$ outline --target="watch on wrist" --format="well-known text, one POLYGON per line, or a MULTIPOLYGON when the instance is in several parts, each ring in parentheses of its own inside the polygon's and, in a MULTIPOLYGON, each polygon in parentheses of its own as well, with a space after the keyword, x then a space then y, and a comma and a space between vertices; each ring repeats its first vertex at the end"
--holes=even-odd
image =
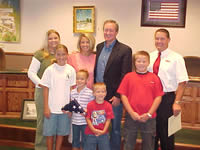
POLYGON ((175 104, 180 104, 182 102, 178 101, 175 101, 175 104))
POLYGON ((150 118, 152 118, 152 115, 149 113, 147 113, 147 116, 150 118))

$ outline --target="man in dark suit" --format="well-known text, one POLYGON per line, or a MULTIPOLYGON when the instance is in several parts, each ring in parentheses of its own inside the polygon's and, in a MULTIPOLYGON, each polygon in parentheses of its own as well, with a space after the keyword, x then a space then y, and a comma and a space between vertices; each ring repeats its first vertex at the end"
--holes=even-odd
POLYGON ((132 71, 132 51, 130 47, 124 44, 119 42, 116 38, 117 34, 118 34, 119 26, 117 22, 113 20, 106 20, 104 23, 103 27, 104 37, 105 41, 97 45, 96 62, 95 61, 94 78, 95 82, 103 82, 106 84, 107 88, 107 94, 105 98, 105 100, 109 101, 112 105, 113 106, 114 118, 111 122, 112 122, 112 128, 110 142, 111 146, 111 150, 120 150, 121 137, 120 130, 122 114, 123 107, 120 101, 120 96, 118 92, 117 94, 117 90, 121 81, 125 74, 132 71))

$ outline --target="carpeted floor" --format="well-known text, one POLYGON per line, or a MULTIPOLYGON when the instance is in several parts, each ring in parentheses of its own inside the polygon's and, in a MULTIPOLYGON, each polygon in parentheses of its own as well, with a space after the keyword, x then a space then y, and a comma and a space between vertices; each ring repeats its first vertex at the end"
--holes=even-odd
MULTIPOLYGON (((200 130, 184 129, 182 129, 176 133, 175 136, 175 142, 178 143, 190 144, 199 145, 200 147, 200 130)), ((14 119, 0 118, 0 124, 4 124, 20 126, 31 127, 35 128, 36 126, 36 121, 24 121, 20 119, 14 119)), ((17 148, 15 149, 11 147, 1 147, 0 145, 0 150, 26 150, 28 149, 17 148)), ((29 148, 28 150, 30 150, 29 148)))

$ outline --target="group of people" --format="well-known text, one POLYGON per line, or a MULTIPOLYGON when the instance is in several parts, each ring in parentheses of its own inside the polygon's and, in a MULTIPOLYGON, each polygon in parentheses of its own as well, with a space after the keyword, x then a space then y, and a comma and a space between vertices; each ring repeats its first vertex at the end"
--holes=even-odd
POLYGON ((138 130, 141 132, 143 150, 158 150, 159 146, 158 142, 160 141, 160 146, 162 150, 174 150, 174 135, 168 137, 168 118, 173 115, 178 115, 181 110, 180 103, 188 77, 183 57, 167 47, 170 41, 170 35, 167 29, 159 29, 154 33, 156 50, 150 54, 145 51, 137 51, 132 57, 132 49, 128 46, 122 43, 117 40, 117 35, 119 31, 119 24, 114 20, 106 20, 103 25, 104 42, 97 44, 96 49, 96 53, 94 53, 95 41, 93 35, 88 33, 80 34, 77 46, 79 52, 74 52, 68 55, 68 50, 66 46, 60 43, 60 36, 58 32, 54 30, 47 31, 46 45, 43 49, 36 52, 33 58, 28 71, 28 76, 36 85, 34 98, 36 103, 37 115, 37 126, 35 142, 35 150, 53 149, 60 150, 63 142, 63 136, 70 134, 70 125, 72 122, 72 150, 95 150, 98 145, 98 150, 120 150, 121 146, 121 122, 123 107, 126 109, 123 137, 124 137, 124 150, 133 150, 136 143, 138 130), (62 111, 61 108, 75 98, 84 109, 86 113, 82 114, 73 112, 62 111), (133 71, 133 64, 135 69, 133 71))

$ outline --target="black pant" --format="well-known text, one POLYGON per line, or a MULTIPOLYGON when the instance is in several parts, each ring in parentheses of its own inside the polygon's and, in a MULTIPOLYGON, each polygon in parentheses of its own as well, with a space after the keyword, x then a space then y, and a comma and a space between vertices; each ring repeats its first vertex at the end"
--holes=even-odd
POLYGON ((172 106, 174 102, 175 97, 175 93, 173 92, 167 92, 162 98, 161 104, 157 110, 156 125, 156 131, 155 146, 155 150, 158 150, 158 141, 160 140, 161 149, 164 150, 174 150, 174 135, 170 135, 172 136, 168 137, 168 118, 173 115, 173 111, 172 106))

